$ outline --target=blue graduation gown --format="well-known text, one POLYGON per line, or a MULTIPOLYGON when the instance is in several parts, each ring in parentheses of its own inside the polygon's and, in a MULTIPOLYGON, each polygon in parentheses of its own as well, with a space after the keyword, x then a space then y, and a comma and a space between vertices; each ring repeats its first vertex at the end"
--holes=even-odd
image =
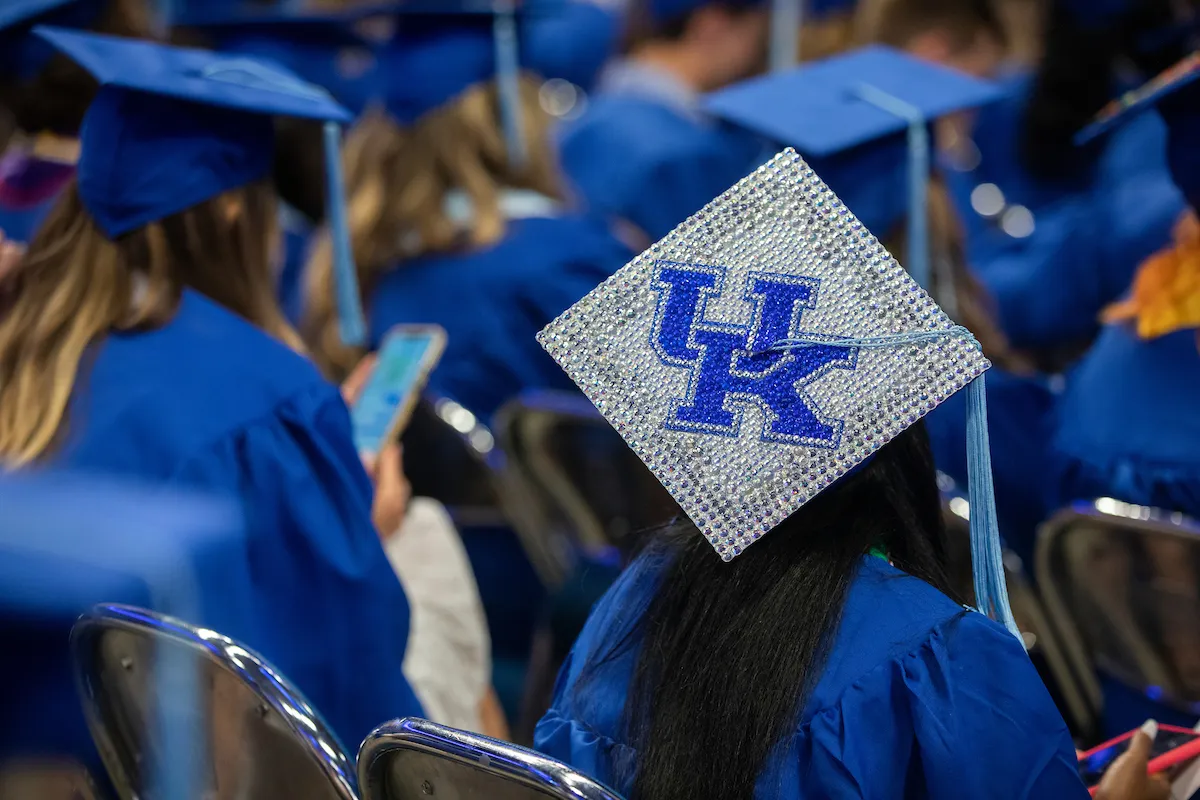
MULTIPOLYGON (((778 800, 843 797, 893 798, 1055 798, 1087 798, 1087 793, 1076 773, 1074 748, 1068 731, 1020 643, 999 626, 877 558, 865 557, 851 586, 836 638, 818 683, 808 699, 791 736, 771 755, 753 797, 778 800)), ((622 742, 621 711, 636 655, 632 650, 600 665, 591 660, 624 634, 650 601, 658 568, 652 556, 633 563, 597 607, 560 675, 552 707, 536 727, 535 747, 627 793, 638 754, 622 742), (586 682, 579 681, 586 664, 590 673, 586 682)))
POLYGON ((1185 201, 1172 182, 1165 159, 1165 127, 1155 115, 1143 115, 1112 135, 1087 185, 1050 184, 1034 178, 1023 167, 1019 146, 1023 116, 1032 85, 1030 74, 1012 74, 1001 83, 1006 92, 1001 101, 980 110, 972 134, 979 151, 980 163, 972 172, 944 171, 948 188, 964 225, 968 260, 995 301, 1000 324, 1015 346, 1028 349, 1052 348, 1088 339, 1097 332, 1099 311, 1126 292, 1140 263, 1167 240, 1185 201), (1025 205, 1034 214, 1035 226, 1030 237, 1013 238, 972 210, 970 192, 983 182, 998 185, 1008 203, 1025 205))
POLYGON ((561 163, 568 178, 587 206, 598 214, 628 220, 656 241, 746 175, 757 152, 747 153, 727 131, 696 113, 651 95, 600 91, 592 97, 586 113, 563 130, 560 142, 561 163))
POLYGON ((428 384, 432 392, 453 399, 486 421, 503 403, 524 391, 535 389, 575 390, 573 384, 534 339, 537 332, 632 258, 634 254, 599 220, 588 216, 570 215, 510 220, 504 239, 489 248, 461 253, 435 255, 404 262, 382 277, 368 303, 371 340, 376 347, 392 326, 404 323, 436 323, 448 331, 448 345, 428 384))
POLYGON ((247 642, 294 682, 327 719, 346 747, 354 748, 379 722, 422 712, 401 671, 408 636, 409 610, 405 594, 388 562, 371 521, 372 488, 352 443, 349 415, 337 388, 326 382, 310 362, 235 315, 198 294, 186 290, 176 316, 164 326, 150 331, 110 335, 93 349, 81 373, 69 417, 69 434, 55 465, 77 471, 111 473, 179 487, 192 487, 239 500, 246 515, 246 548, 256 612, 263 622, 260 638, 247 642))
POLYGON ((1060 504, 1103 497, 1200 516, 1200 415, 1196 411, 1200 388, 1200 361, 1195 330, 1180 331, 1152 340, 1141 340, 1125 325, 1108 325, 1088 353, 1067 378, 1067 387, 1060 404, 1053 444, 1059 475, 1058 488, 1060 504))

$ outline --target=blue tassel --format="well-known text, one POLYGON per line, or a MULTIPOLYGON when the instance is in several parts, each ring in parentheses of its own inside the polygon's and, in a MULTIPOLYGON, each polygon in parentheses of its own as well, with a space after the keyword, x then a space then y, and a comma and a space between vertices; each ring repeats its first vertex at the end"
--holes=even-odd
POLYGON ((333 122, 326 122, 324 128, 324 149, 327 189, 327 216, 330 228, 340 333, 343 343, 350 347, 363 347, 366 342, 366 325, 348 227, 346 203, 344 194, 340 147, 341 139, 339 125, 333 122))
POLYGON ((917 107, 870 85, 859 87, 858 97, 907 122, 908 176, 908 237, 906 258, 908 270, 916 282, 927 291, 931 291, 931 264, 929 238, 928 201, 930 174, 930 143, 924 115, 917 107))
POLYGON ((776 72, 786 70, 796 66, 799 56, 799 39, 803 16, 803 8, 804 0, 773 0, 772 5, 771 34, 769 60, 771 71, 776 72))
POLYGON ((995 502, 987 417, 985 376, 981 375, 966 387, 967 397, 966 432, 967 436, 968 497, 970 508, 970 530, 973 576, 977 609, 1000 622, 1020 640, 1021 636, 1012 615, 1006 585, 995 502))
POLYGON ((497 12, 493 24, 493 32, 495 47, 495 67, 500 104, 500 109, 510 167, 523 168, 528 161, 524 134, 520 92, 520 68, 519 47, 515 13, 510 6, 497 12))

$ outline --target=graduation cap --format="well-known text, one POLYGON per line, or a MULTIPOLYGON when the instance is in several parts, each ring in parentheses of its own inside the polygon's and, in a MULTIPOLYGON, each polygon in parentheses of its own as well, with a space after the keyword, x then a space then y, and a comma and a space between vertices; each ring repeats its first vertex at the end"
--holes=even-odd
POLYGON ((339 124, 348 122, 352 116, 325 92, 281 68, 251 59, 122 38, 40 27, 35 32, 96 76, 102 87, 83 120, 77 178, 81 200, 99 227, 112 239, 270 174, 274 142, 273 116, 287 116, 324 121, 327 200, 334 247, 341 334, 344 342, 355 347, 365 342, 365 326, 348 234, 341 173, 339 124))
POLYGON ((35 25, 46 23, 62 27, 85 28, 94 23, 102 6, 102 0, 6 0, 0 4, 0 74, 27 79, 37 74, 53 56, 54 49, 30 33, 35 25))
POLYGON ((1139 115, 1157 109, 1166 124, 1168 132, 1167 161, 1174 182, 1184 193, 1194 209, 1200 206, 1200 82, 1200 51, 1190 55, 1138 88, 1127 92, 1109 103, 1076 137, 1076 145, 1085 145, 1109 133, 1139 115))
POLYGON ((175 25, 204 31, 217 50, 269 60, 282 65, 309 82, 325 88, 341 103, 358 114, 382 93, 382 80, 377 67, 377 48, 392 36, 391 24, 396 2, 365 4, 342 10, 295 10, 286 5, 263 8, 258 6, 250 7, 243 2, 228 8, 197 3, 175 15, 175 25), (370 26, 376 19, 387 24, 370 26))
POLYGON ((724 560, 731 560, 954 393, 966 389, 970 519, 976 597, 980 608, 1016 631, 1007 600, 992 488, 983 375, 990 365, 972 334, 955 324, 871 235, 794 150, 787 149, 721 195, 562 314, 539 334, 539 341, 666 488, 724 560))
POLYGON ((876 45, 790 70, 751 79, 705 96, 704 107, 712 114, 779 144, 793 146, 807 157, 819 160, 847 153, 841 164, 862 163, 868 171, 842 174, 852 194, 871 186, 872 180, 887 171, 879 161, 897 161, 901 152, 895 145, 902 133, 907 135, 907 192, 897 196, 888 189, 879 197, 866 198, 871 202, 894 202, 905 199, 909 226, 907 262, 914 277, 923 288, 929 288, 930 271, 927 197, 931 155, 927 123, 946 114, 987 104, 1001 96, 999 89, 988 82, 908 56, 892 48, 876 45))
POLYGON ((387 99, 388 112, 406 125, 445 103, 475 84, 495 78, 499 91, 501 116, 510 162, 521 165, 526 159, 520 100, 520 48, 516 16, 523 5, 519 0, 400 0, 396 8, 399 22, 397 35, 384 50, 383 69, 390 77, 387 99))

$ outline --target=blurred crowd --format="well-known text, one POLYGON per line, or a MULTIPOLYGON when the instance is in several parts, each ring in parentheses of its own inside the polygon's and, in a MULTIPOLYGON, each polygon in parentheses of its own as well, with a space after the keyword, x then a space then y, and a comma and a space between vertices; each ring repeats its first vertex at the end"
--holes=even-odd
MULTIPOLYGON (((349 754, 386 720, 416 717, 532 747, 631 798, 1086 797, 1077 754, 1151 720, 1190 729, 1200 721, 1200 206, 1200 7, 1190 0, 330 0, 0 0, 0 799, 32 764, 78 762, 103 784, 112 767, 77 699, 71 624, 98 602, 143 607, 244 644, 301 692, 349 754), (364 451, 352 415, 397 328, 441 328, 446 344, 399 431, 364 451), (929 295, 920 322, 977 344, 970 357, 897 328, 836 330, 817 298, 888 325, 929 295), (920 294, 840 294, 832 276, 885 274, 891 255, 920 286, 920 294), (856 453, 793 473, 778 449, 836 450, 845 438, 856 453), (764 197, 795 168, 795 209, 775 217, 764 197), (890 345, 916 348, 880 377, 861 377, 890 345), (649 396, 671 407, 666 432, 646 433, 649 396), (653 340, 619 340, 625 324, 652 332, 653 340), (816 401, 846 411, 844 421, 806 408, 816 401)), ((1169 797, 1139 754, 1099 786, 1102 798, 1169 797)))

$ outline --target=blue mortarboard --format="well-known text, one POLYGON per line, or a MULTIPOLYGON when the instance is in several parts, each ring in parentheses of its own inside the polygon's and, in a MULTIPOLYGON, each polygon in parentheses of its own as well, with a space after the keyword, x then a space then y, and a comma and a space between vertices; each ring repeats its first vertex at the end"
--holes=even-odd
POLYGON ((61 27, 86 28, 94 22, 102 6, 102 0, 6 0, 0 4, 0 75, 12 75, 22 78, 29 78, 38 73, 54 54, 54 48, 30 33, 36 24, 53 24, 61 27))
POLYGON ((335 248, 342 335, 348 344, 359 345, 365 340, 365 329, 345 221, 345 203, 342 191, 339 125, 352 117, 325 92, 277 66, 246 58, 134 40, 39 27, 38 33, 92 73, 102 86, 83 122, 77 177, 81 200, 101 229, 112 239, 270 174, 274 142, 273 116, 289 116, 324 121, 329 213, 335 248))
POLYGON ((1187 57, 1140 87, 1125 94, 1109 103, 1076 137, 1076 143, 1082 145, 1095 140, 1140 114, 1156 108, 1166 124, 1168 132, 1167 159, 1172 178, 1188 199, 1193 208, 1200 208, 1200 82, 1200 51, 1187 57))
POLYGON ((968 467, 975 588, 979 607, 1015 630, 1007 600, 992 488, 983 374, 990 365, 973 336, 952 321, 856 219, 794 150, 788 149, 721 195, 558 317, 539 334, 539 341, 651 470, 725 561, 733 558, 953 394, 967 388, 968 467))
MULTIPOLYGON (((757 77, 706 96, 705 107, 712 114, 779 144, 794 146, 808 158, 825 158, 874 144, 887 148, 888 140, 907 132, 909 187, 906 200, 910 226, 908 262, 915 278, 924 288, 929 286, 927 199, 930 157, 927 123, 945 114, 982 105, 1001 97, 994 85, 947 68, 921 61, 888 47, 876 45, 783 72, 757 77)), ((874 177, 870 173, 855 180, 856 184, 874 177)), ((863 163, 877 163, 877 158, 863 163)))
POLYGON ((377 67, 377 48, 392 34, 388 28, 381 37, 370 36, 363 28, 376 18, 390 23, 396 3, 363 4, 343 11, 320 11, 294 10, 285 5, 267 8, 238 6, 225 9, 196 4, 176 16, 176 25, 205 31, 217 50, 269 60, 284 66, 305 80, 326 89, 342 104, 357 114, 382 95, 382 77, 377 67))
POLYGON ((384 49, 382 68, 389 78, 386 102, 389 112, 405 125, 447 102, 474 84, 495 78, 499 89, 502 121, 510 159, 514 163, 523 163, 526 157, 521 118, 519 79, 521 59, 516 17, 520 6, 517 0, 403 0, 398 4, 399 29, 389 46, 384 49))

